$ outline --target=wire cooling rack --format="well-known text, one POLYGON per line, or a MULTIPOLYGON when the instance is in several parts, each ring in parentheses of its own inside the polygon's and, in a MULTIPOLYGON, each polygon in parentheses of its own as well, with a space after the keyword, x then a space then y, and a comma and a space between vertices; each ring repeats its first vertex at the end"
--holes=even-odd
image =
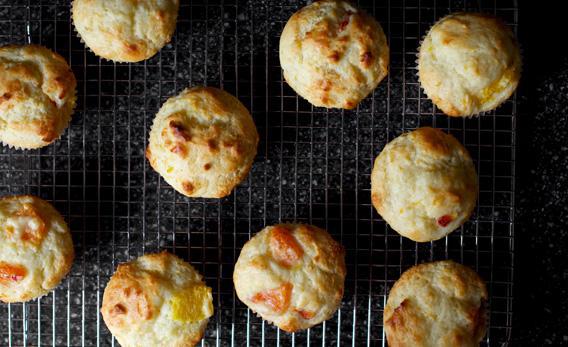
POLYGON ((499 346, 509 342, 512 318, 515 127, 516 97, 486 116, 467 119, 448 118, 436 110, 420 90, 416 75, 416 52, 419 42, 433 22, 452 11, 483 11, 496 14, 517 31, 517 1, 385 0, 358 4, 378 19, 385 30, 391 50, 390 75, 352 112, 311 107, 283 82, 278 59, 278 40, 285 22, 304 2, 273 0, 248 0, 182 1, 175 39, 154 57, 138 64, 116 64, 96 58, 77 38, 70 21, 70 3, 62 0, 40 1, 0 0, 0 44, 33 42, 56 50, 70 62, 78 81, 78 105, 69 128, 62 139, 44 149, 28 151, 0 148, 0 195, 33 193, 53 202, 70 223, 77 255, 70 275, 55 291, 40 299, 23 304, 0 304, 0 346, 101 346, 116 345, 99 314, 103 290, 117 264, 163 248, 175 252, 198 268, 214 291, 215 316, 210 321, 202 345, 353 345, 386 345, 381 318, 388 290, 404 270, 419 262, 450 258, 475 268, 488 283, 491 310, 486 345, 499 346), (232 268, 245 241, 262 227, 281 221, 301 221, 324 227, 346 247, 348 268, 344 300, 335 317, 308 331, 292 334, 282 332, 255 316, 237 299, 232 286, 232 268), (152 170, 143 156, 150 124, 160 105, 168 98, 193 85, 218 86, 235 95, 251 110, 260 134, 259 152, 249 177, 227 199, 189 199, 177 193, 152 170), (377 215, 370 202, 370 174, 374 158, 388 141, 408 130, 427 125, 441 128, 455 135, 468 148, 476 164, 480 181, 479 204, 473 216, 463 227, 440 241, 418 244, 399 236, 377 215))

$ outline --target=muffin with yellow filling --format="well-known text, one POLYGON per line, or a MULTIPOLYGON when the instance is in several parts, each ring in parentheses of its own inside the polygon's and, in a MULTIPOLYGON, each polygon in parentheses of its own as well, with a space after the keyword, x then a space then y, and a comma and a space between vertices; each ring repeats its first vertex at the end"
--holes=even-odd
POLYGON ((209 319, 213 314, 212 291, 203 281, 201 275, 189 264, 166 251, 156 254, 148 254, 128 263, 119 265, 105 289, 101 311, 104 320, 108 328, 122 346, 192 346, 198 343, 202 338, 209 319))
POLYGON ((492 110, 508 99, 517 87, 521 72, 521 57, 518 45, 512 31, 500 20, 490 15, 477 13, 456 13, 443 18, 433 26, 425 38, 420 48, 418 66, 420 82, 425 92, 438 108, 450 116, 469 116, 492 110))

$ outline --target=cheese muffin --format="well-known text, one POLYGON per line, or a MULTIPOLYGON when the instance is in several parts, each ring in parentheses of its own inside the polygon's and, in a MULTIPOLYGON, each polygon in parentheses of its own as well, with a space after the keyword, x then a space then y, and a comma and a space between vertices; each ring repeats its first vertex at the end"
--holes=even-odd
POLYGON ((32 149, 43 147, 48 145, 60 137, 68 125, 76 102, 76 83, 75 76, 64 58, 44 47, 36 45, 11 45, 0 47, 0 142, 15 148, 32 149))
POLYGON ((59 212, 49 203, 35 196, 9 196, 0 199, 0 223, 2 230, 0 230, 0 300, 7 303, 16 302, 24 302, 46 294, 57 286, 67 274, 71 268, 74 256, 74 249, 70 233, 66 224, 59 212))
POLYGON ((279 50, 280 62, 285 80, 297 93, 315 106, 334 108, 352 109, 371 92, 388 73, 389 51, 384 33, 379 23, 372 17, 345 1, 323 0, 314 2, 295 13, 288 21, 281 35, 279 50))
POLYGON ((87 46, 97 55, 103 58, 118 62, 138 62, 149 58, 153 56, 170 41, 175 30, 179 7, 179 0, 74 0, 72 8, 72 19, 78 33, 87 46))
POLYGON ((450 116, 469 116, 494 109, 511 96, 518 84, 521 72, 521 57, 518 45, 512 31, 500 20, 487 14, 471 13, 456 13, 443 18, 432 27, 420 47, 418 64, 419 78, 425 92, 444 113, 450 116))
POLYGON ((391 290, 384 310, 383 319, 388 345, 395 347, 411 346, 422 347, 451 347, 455 346, 468 347, 477 347, 485 335, 487 318, 486 307, 488 296, 485 284, 478 274, 466 266, 450 261, 439 261, 415 266, 403 273, 391 290))
POLYGON ((343 295, 346 270, 344 249, 324 230, 314 226, 299 224, 281 224, 267 227, 257 234, 245 244, 236 263, 233 278, 236 292, 240 300, 264 319, 273 323, 281 329, 290 332, 306 329, 332 317, 340 305, 343 295))
POLYGON ((101 311, 105 323, 122 347, 162 346, 183 347, 196 345, 203 337, 209 318, 213 315, 212 290, 203 282, 202 277, 193 267, 176 256, 164 251, 156 254, 147 254, 127 263, 119 265, 105 289, 101 311))
POLYGON ((425 127, 402 135, 387 144, 375 161, 371 176, 371 196, 373 205, 386 222, 398 233, 415 241, 422 242, 440 239, 459 227, 469 218, 476 204, 478 187, 476 171, 469 153, 453 136, 436 129, 425 127))
POLYGON ((247 109, 233 96, 219 89, 207 87, 195 87, 184 91, 179 95, 171 98, 164 103, 155 118, 150 134, 146 155, 152 167, 175 189, 182 194, 191 197, 221 198, 229 194, 233 188, 247 176, 256 154, 259 137, 253 120, 247 109))

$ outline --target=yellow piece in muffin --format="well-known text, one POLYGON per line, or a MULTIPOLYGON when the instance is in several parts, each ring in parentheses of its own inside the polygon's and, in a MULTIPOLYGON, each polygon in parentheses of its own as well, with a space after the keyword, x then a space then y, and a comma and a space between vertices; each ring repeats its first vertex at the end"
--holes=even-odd
POLYGON ((518 84, 521 72, 521 57, 519 47, 511 30, 498 19, 490 15, 475 13, 456 13, 444 17, 433 26, 425 38, 419 50, 419 60, 418 64, 419 78, 424 91, 437 107, 450 116, 470 116, 495 109, 512 95, 518 84))
POLYGON ((101 312, 106 325, 122 346, 193 346, 202 339, 209 319, 213 314, 213 309, 211 288, 206 286, 200 274, 189 264, 166 251, 155 254, 147 254, 127 263, 119 265, 116 271, 105 288, 101 312))
POLYGON ((173 319, 177 321, 186 322, 198 322, 207 318, 213 315, 213 305, 210 299, 212 296, 212 289, 204 285, 198 284, 196 285, 191 285, 174 295, 171 300, 173 319))

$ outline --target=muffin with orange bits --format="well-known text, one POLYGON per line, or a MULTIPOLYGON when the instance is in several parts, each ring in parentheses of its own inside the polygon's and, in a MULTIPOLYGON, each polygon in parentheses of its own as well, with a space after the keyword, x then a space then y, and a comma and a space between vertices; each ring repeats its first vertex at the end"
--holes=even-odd
POLYGON ((24 302, 44 295, 56 287, 70 270, 74 256, 74 249, 70 233, 64 220, 57 210, 47 202, 34 196, 12 196, 0 198, 0 224, 3 228, 0 232, 0 301, 9 303, 14 302, 24 302))
POLYGON ((265 228, 245 244, 237 261, 233 276, 236 292, 240 300, 264 319, 273 323, 281 329, 290 332, 307 329, 328 319, 336 312, 342 300, 346 273, 344 248, 324 230, 314 226, 299 224, 280 224, 265 228))
POLYGON ((313 2, 293 14, 284 27, 279 41, 279 56, 284 78, 290 87, 314 106, 332 108, 353 109, 376 88, 379 83, 388 75, 389 52, 386 37, 380 24, 371 16, 347 1, 337 0, 322 0, 313 2))
POLYGON ((212 291, 203 281, 202 276, 192 266, 176 256, 166 252, 144 255, 128 263, 119 265, 105 289, 101 311, 104 321, 121 346, 195 346, 202 338, 209 319, 213 314, 212 291))

